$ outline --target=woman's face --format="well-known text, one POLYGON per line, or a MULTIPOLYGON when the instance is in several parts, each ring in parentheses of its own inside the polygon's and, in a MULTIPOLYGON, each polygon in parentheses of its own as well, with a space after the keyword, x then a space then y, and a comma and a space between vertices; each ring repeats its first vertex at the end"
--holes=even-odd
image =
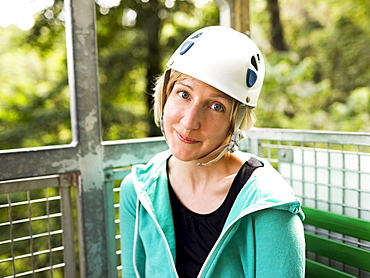
POLYGON ((202 162, 200 159, 222 145, 230 134, 231 123, 230 118, 234 101, 228 96, 220 91, 209 85, 196 79, 190 78, 176 81, 169 95, 163 111, 163 126, 165 133, 167 142, 173 155, 178 159, 184 161, 193 161, 202 162))

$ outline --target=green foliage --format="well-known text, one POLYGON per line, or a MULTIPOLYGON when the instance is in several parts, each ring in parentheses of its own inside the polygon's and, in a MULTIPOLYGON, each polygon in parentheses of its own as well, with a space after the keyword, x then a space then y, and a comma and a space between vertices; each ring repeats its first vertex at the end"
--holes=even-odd
POLYGON ((67 143, 71 142, 71 135, 69 117, 69 97, 65 53, 65 42, 61 39, 54 40, 54 51, 49 49, 42 51, 33 45, 33 41, 25 42, 25 38, 29 33, 24 34, 13 26, 1 31, 1 37, 8 42, 0 46, 0 81, 2 85, 0 89, 0 148, 3 149, 27 146, 37 146, 67 143))
MULTIPOLYGON (((370 40, 370 6, 364 1, 339 0, 335 2, 312 0, 301 3, 293 0, 280 0, 281 17, 286 41, 289 51, 281 52, 274 51, 268 41, 270 24, 265 0, 252 0, 251 4, 252 36, 261 47, 267 61, 266 78, 256 113, 258 117, 257 125, 261 127, 272 127, 350 131, 370 131, 369 109, 370 51, 368 44, 370 40)), ((202 8, 196 8, 192 0, 172 1, 142 1, 120 1, 118 6, 108 7, 97 1, 97 26, 102 123, 104 140, 144 137, 161 133, 153 124, 151 106, 151 90, 154 80, 165 68, 165 63, 184 38, 195 30, 204 26, 218 24, 218 10, 214 3, 208 3, 202 8)), ((53 6, 35 15, 35 26, 27 31, 22 31, 13 26, 0 29, 0 96, 0 149, 71 143, 71 135, 64 27, 63 1, 57 0, 53 6)))
POLYGON ((344 103, 337 100, 335 96, 336 91, 332 88, 330 79, 326 79, 316 82, 313 80, 316 72, 315 61, 314 57, 307 57, 300 61, 297 56, 290 53, 273 53, 268 56, 265 81, 256 112, 258 120, 258 126, 269 127, 276 127, 292 129, 306 129, 354 131, 369 131, 370 123, 370 87, 359 87, 348 93, 347 99, 344 103))
POLYGON ((333 130, 351 130, 355 131, 362 130, 367 127, 367 132, 370 125, 370 87, 360 87, 350 92, 348 99, 346 103, 336 102, 330 106, 330 114, 333 119, 333 130))
POLYGON ((256 112, 258 117, 258 126, 288 128, 370 132, 369 110, 370 98, 369 94, 370 66, 370 49, 367 42, 370 41, 370 7, 363 1, 353 1, 341 0, 334 2, 321 1, 315 0, 303 2, 299 2, 292 0, 280 0, 280 7, 287 44, 289 45, 289 52, 276 52, 266 43, 269 26, 264 16, 265 8, 260 1, 255 1, 256 13, 252 13, 252 20, 256 20, 258 28, 252 29, 252 35, 262 46, 267 61, 266 78, 256 112))

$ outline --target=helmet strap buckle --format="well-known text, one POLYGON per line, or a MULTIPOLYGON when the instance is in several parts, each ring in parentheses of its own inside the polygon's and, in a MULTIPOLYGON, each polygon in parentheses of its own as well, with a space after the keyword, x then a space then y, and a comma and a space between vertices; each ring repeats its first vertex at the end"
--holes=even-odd
POLYGON ((232 153, 238 150, 238 148, 240 141, 246 137, 246 133, 242 130, 241 129, 237 129, 233 134, 231 138, 231 140, 229 144, 227 149, 232 153))

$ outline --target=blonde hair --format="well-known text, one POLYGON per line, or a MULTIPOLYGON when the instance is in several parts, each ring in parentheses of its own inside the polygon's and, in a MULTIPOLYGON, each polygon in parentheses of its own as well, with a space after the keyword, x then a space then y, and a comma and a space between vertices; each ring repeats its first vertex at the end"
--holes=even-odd
MULTIPOLYGON (((176 81, 193 78, 192 77, 177 71, 173 70, 168 70, 156 80, 155 84, 153 98, 154 96, 154 119, 157 126, 159 127, 160 125, 161 118, 163 114, 163 110, 168 97, 170 94, 176 81)), ((249 129, 254 126, 256 119, 254 111, 254 107, 247 106, 244 118, 241 124, 240 129, 245 130, 249 129)), ((233 102, 233 107, 230 119, 231 121, 231 126, 233 129, 235 123, 237 114, 239 107, 243 104, 230 97, 233 102)), ((232 129, 231 132, 235 132, 232 129)))

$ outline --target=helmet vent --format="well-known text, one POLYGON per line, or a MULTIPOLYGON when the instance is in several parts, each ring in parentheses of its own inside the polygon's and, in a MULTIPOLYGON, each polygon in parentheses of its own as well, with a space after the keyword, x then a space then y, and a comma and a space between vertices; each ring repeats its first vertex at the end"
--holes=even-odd
POLYGON ((247 86, 250 88, 256 83, 257 79, 257 75, 255 71, 253 69, 249 68, 248 68, 247 72, 246 81, 247 86))
POLYGON ((190 39, 195 39, 200 37, 203 33, 204 32, 199 32, 201 33, 197 34, 190 39))
POLYGON ((251 61, 251 63, 258 72, 258 67, 255 56, 252 56, 251 61))
POLYGON ((181 47, 180 51, 180 55, 182 55, 186 53, 194 44, 194 42, 190 41, 186 41, 186 43, 185 41, 181 47))

